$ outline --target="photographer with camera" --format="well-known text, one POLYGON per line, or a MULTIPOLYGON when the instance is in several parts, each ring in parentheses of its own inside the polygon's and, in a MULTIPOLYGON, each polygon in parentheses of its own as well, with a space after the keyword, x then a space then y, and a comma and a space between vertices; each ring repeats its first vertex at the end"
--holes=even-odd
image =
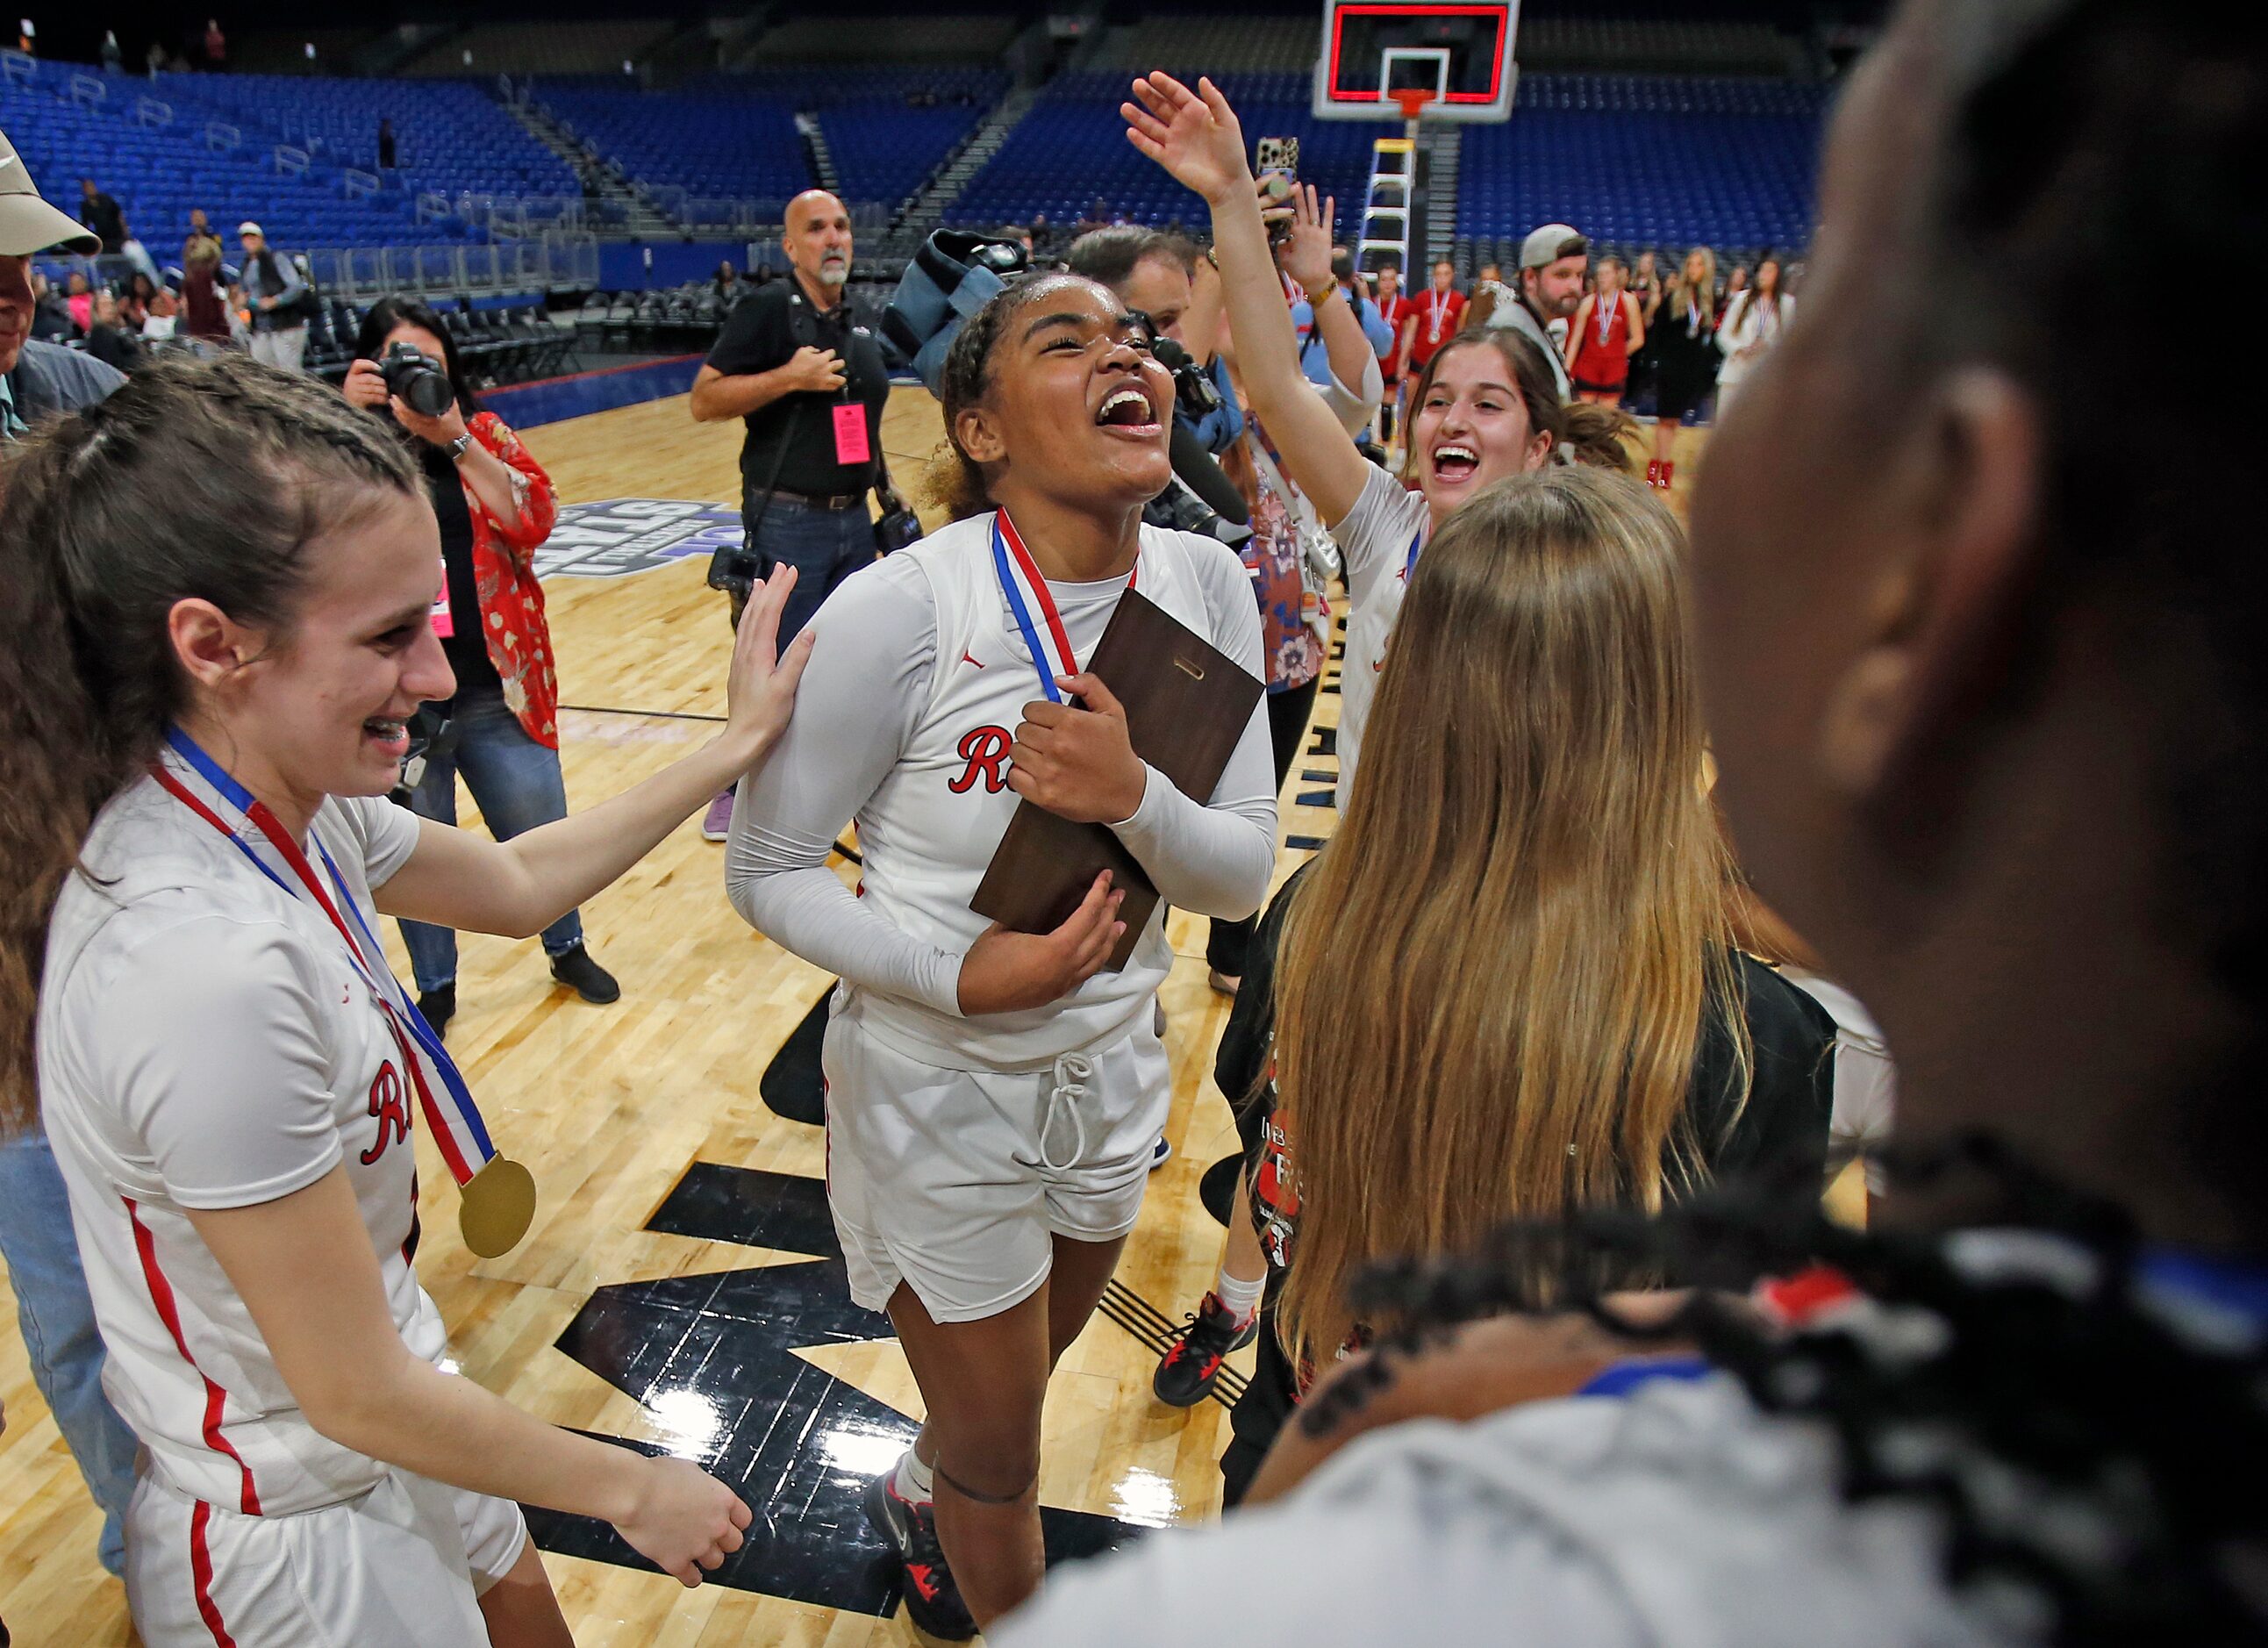
MULTIPOLYGON (((490 832, 501 841, 567 816, 557 746, 556 672, 533 552, 550 535, 557 504, 550 479, 503 419, 478 407, 439 316, 416 299, 393 296, 372 307, 364 322, 342 391, 350 403, 390 417, 414 447, 438 523, 446 578, 433 621, 457 682, 454 697, 423 712, 439 721, 409 802, 418 816, 454 824, 459 767, 490 832)), ((456 943, 453 930, 405 920, 401 923, 424 1015, 439 1035, 456 1009, 456 943)), ((588 954, 578 911, 570 911, 541 932, 553 977, 595 1005, 617 1001, 620 985, 588 954)))
MULTIPOLYGON (((896 508, 880 457, 882 415, 889 395, 889 376, 880 344, 867 328, 857 325, 843 296, 854 254, 849 211, 836 195, 813 188, 789 203, 782 236, 792 277, 761 287, 734 307, 691 389, 690 410, 696 422, 742 418, 743 551, 719 552, 711 562, 711 583, 730 595, 736 624, 751 581, 784 563, 799 569, 799 584, 782 617, 780 643, 786 646, 843 579, 875 558, 879 545, 867 498, 880 486, 887 514, 896 508)), ((730 829, 730 792, 716 799, 703 822, 704 837, 721 843, 730 829)))

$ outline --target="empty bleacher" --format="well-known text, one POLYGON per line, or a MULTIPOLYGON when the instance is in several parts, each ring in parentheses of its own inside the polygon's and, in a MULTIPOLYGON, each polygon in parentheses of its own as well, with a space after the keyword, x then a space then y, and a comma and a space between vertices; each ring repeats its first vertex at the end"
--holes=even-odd
POLYGON ((1514 242, 1538 224, 1565 220, 1609 245, 1798 247, 1808 239, 1814 208, 1816 158, 1827 97, 1824 89, 1786 82, 1701 78, 1526 75, 1511 120, 1501 125, 1470 125, 1463 133, 1458 222, 1461 238, 1514 242))
POLYGON ((1587 71, 1629 74, 1777 76, 1787 74, 1792 63, 1790 38, 1763 21, 1577 17, 1526 17, 1520 26, 1515 53, 1523 69, 1546 72, 1587 71))
POLYGON ((1005 15, 887 11, 871 13, 853 4, 829 7, 824 14, 787 19, 761 36, 746 66, 818 63, 873 64, 997 63, 1022 26, 1018 18, 1005 15))
POLYGON ((501 73, 547 76, 619 74, 622 62, 639 58, 676 30, 666 17, 603 20, 480 25, 449 35, 411 59, 399 72, 410 78, 471 76, 490 78, 501 73))
MULTIPOLYGON (((1202 229, 1207 219, 1203 203, 1131 148, 1117 109, 1128 88, 1124 70, 1110 69, 1060 76, 946 212, 950 221, 980 225, 1028 219, 1040 211, 1059 225, 1079 220, 1099 198, 1112 214, 1154 225, 1176 221, 1202 229)), ((1226 74, 1217 78, 1236 108, 1248 137, 1296 137, 1300 139, 1300 176, 1337 200, 1337 233, 1344 239, 1358 226, 1371 162, 1371 145, 1380 129, 1369 123, 1318 121, 1310 113, 1309 78, 1301 73, 1226 74)))

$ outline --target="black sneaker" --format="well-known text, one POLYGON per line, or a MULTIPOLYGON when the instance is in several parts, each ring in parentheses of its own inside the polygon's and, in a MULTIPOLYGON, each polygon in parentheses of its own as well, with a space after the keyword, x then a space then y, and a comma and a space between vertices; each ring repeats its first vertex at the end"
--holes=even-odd
POLYGON ((912 1504, 895 1492, 895 1467, 871 1480, 864 1494, 864 1506, 871 1524, 893 1548, 901 1568, 901 1588, 910 1620, 922 1632, 943 1640, 959 1642, 975 1637, 977 1628, 959 1591, 938 1541, 932 1505, 912 1504))
POLYGON ((550 970, 555 979, 575 989, 585 1001, 593 1004, 609 1004, 620 1000, 621 989, 618 981, 590 956, 585 946, 579 942, 551 960, 550 970))
POLYGON ((456 1012, 456 988, 453 981, 433 991, 421 993, 417 1001, 418 1012, 425 1019, 437 1038, 446 1039, 446 1026, 456 1012))
POLYGON ((1258 1327, 1257 1312, 1240 1327, 1235 1324, 1215 1292, 1207 1292, 1197 1312, 1180 1331, 1162 1358, 1153 1378, 1153 1393, 1161 1402, 1178 1408, 1193 1407, 1211 1393, 1226 1354, 1254 1341, 1258 1327))

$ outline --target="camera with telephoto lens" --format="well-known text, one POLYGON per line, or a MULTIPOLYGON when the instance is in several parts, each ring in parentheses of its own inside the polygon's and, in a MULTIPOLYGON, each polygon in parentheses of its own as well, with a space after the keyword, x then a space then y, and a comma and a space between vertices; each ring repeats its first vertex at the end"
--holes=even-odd
POLYGON ((455 391, 441 365, 408 343, 397 342, 388 347, 379 363, 387 392, 419 415, 431 418, 443 416, 455 402, 455 391))

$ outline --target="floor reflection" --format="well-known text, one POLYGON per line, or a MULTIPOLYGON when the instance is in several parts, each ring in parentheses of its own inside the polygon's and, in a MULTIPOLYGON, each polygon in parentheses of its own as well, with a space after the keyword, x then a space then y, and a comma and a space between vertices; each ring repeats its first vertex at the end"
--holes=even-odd
MULTIPOLYGON (((898 1602, 895 1571, 859 1510, 865 1481, 891 1466, 917 1429, 907 1416, 793 1354, 799 1349, 890 1338, 888 1320, 852 1303, 821 1180, 696 1162, 647 1223, 648 1230, 813 1256, 808 1261, 600 1288, 557 1340, 558 1349, 648 1408, 666 1441, 623 1445, 694 1459, 732 1485, 755 1511, 747 1543, 710 1578, 735 1588, 877 1615, 893 1614, 898 1602)), ((1119 1519, 1043 1507, 1049 1560, 1094 1554, 1176 1515, 1154 1510, 1174 1497, 1170 1482, 1138 1469, 1118 1486, 1119 1519)), ((543 1549, 635 1567, 651 1567, 603 1523, 530 1509, 528 1523, 543 1549)))

